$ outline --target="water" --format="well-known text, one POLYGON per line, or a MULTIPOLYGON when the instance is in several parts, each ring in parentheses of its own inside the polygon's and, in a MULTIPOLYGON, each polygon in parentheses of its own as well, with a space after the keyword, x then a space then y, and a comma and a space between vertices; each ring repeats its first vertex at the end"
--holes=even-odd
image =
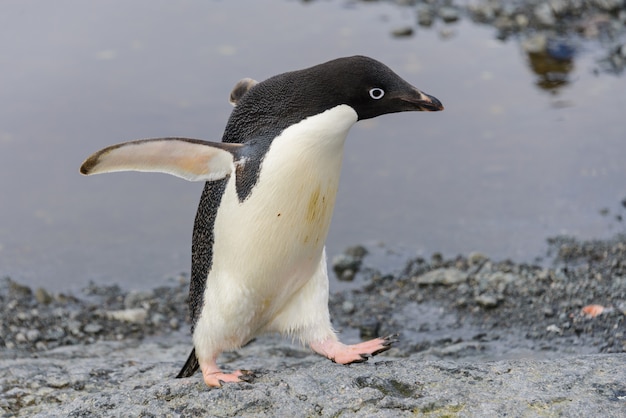
POLYGON ((85 178, 77 173, 83 158, 106 145, 131 139, 173 135, 219 140, 231 108, 227 101, 232 86, 243 76, 261 80, 278 73, 312 65, 340 56, 363 54, 380 59, 413 84, 440 99, 447 109, 439 113, 390 115, 357 124, 349 135, 338 200, 328 242, 330 256, 353 244, 382 242, 389 248, 409 254, 484 252, 495 258, 530 260, 542 253, 546 237, 565 232, 583 238, 608 236, 625 228, 615 217, 624 213, 619 201, 626 196, 626 126, 624 122, 626 82, 623 77, 595 73, 597 53, 589 46, 577 57, 564 86, 546 91, 517 41, 497 41, 493 30, 467 21, 418 30, 413 37, 397 39, 389 34, 399 26, 415 26, 413 9, 380 2, 198 2, 145 1, 111 1, 3 2, 0 43, 0 197, 0 272, 28 285, 63 291, 85 285, 90 280, 133 288, 148 288, 189 269, 191 228, 202 185, 158 174, 123 173, 85 178))

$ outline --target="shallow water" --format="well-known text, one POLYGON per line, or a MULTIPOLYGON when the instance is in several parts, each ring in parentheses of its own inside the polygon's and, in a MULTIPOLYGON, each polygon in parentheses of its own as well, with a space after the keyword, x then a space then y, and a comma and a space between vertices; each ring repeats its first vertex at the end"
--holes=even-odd
POLYGON ((189 269, 191 226, 202 186, 163 175, 128 173, 83 178, 77 168, 88 154, 113 143, 138 138, 176 135, 218 140, 231 108, 226 99, 234 83, 245 76, 260 80, 281 72, 310 66, 339 56, 362 54, 380 59, 413 84, 440 99, 447 109, 442 113, 390 115, 355 125, 348 140, 340 190, 328 242, 330 256, 355 243, 384 242, 386 247, 412 254, 484 252, 495 258, 530 260, 543 252, 545 237, 566 232, 582 238, 607 236, 626 229, 615 217, 626 214, 619 202, 626 196, 626 126, 624 122, 626 79, 597 72, 599 53, 593 44, 582 44, 563 86, 545 90, 517 40, 497 41, 494 30, 465 20, 448 26, 440 23, 429 29, 416 27, 414 10, 382 2, 147 2, 6 1, 0 16, 2 74, 0 82, 0 272, 24 283, 59 290, 82 286, 89 280, 120 283, 127 288, 150 287, 189 269), (414 36, 397 39, 390 32, 405 25, 416 28, 414 36))

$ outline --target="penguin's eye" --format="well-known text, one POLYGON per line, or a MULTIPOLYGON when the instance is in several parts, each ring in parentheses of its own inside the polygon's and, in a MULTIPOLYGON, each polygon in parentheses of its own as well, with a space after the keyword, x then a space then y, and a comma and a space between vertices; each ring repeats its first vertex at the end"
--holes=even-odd
POLYGON ((377 100, 382 98, 383 97, 385 93, 383 89, 379 88, 373 88, 369 90, 369 93, 370 97, 377 100))

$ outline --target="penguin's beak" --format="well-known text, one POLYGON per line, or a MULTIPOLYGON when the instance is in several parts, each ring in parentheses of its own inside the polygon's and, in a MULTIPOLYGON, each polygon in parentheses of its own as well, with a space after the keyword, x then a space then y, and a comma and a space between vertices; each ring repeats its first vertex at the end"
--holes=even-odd
POLYGON ((436 98, 421 91, 416 88, 399 97, 399 99, 411 106, 411 110, 422 111, 440 111, 444 109, 444 107, 440 101, 436 98))

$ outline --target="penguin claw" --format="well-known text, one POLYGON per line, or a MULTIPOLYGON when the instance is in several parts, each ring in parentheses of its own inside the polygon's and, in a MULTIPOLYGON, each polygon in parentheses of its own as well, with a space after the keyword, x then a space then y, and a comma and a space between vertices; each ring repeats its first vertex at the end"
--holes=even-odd
POLYGON ((395 343, 399 342, 399 334, 395 333, 397 334, 392 334, 385 337, 381 338, 383 340, 382 347, 378 350, 371 353, 371 357, 389 350, 392 346, 395 343))
POLYGON ((339 363, 342 364, 355 364, 367 362, 368 358, 365 354, 358 354, 358 357, 357 357, 348 363, 339 363))
POLYGON ((368 353, 362 353, 360 354, 361 360, 354 361, 354 363, 366 362, 367 361, 373 356, 368 353))

